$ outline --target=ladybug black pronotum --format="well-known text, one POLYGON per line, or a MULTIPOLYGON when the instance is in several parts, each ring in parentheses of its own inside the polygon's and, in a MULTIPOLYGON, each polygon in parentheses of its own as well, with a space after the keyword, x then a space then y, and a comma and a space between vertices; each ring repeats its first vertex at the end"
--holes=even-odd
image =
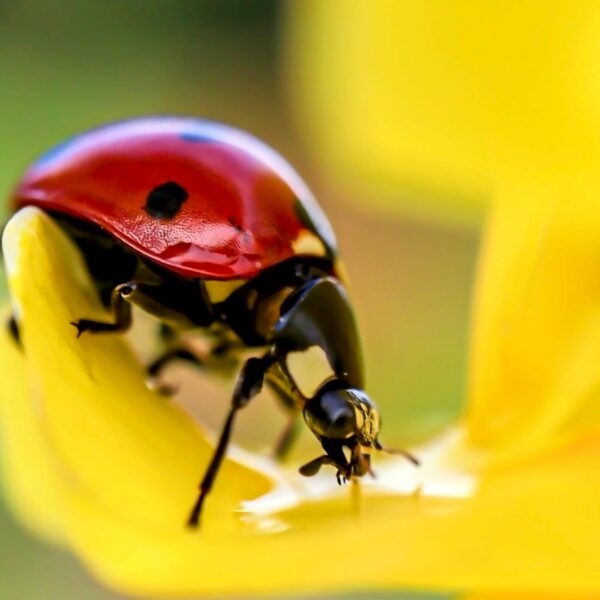
MULTIPOLYGON (((236 414, 267 384, 296 417, 300 412, 325 451, 299 470, 304 476, 314 475, 324 464, 335 467, 339 483, 371 472, 370 451, 382 448, 378 440, 380 420, 377 408, 365 392, 359 340, 352 310, 339 273, 335 238, 329 223, 305 184, 281 156, 254 137, 228 126, 192 118, 172 117, 149 117, 120 122, 86 132, 54 148, 31 166, 17 187, 11 204, 14 210, 33 205, 44 210, 56 220, 80 248, 103 301, 115 317, 108 323, 83 318, 75 323, 77 334, 121 332, 130 327, 132 303, 158 318, 173 341, 182 330, 201 329, 215 340, 211 359, 251 348, 258 354, 246 360, 241 367, 223 430, 188 520, 190 527, 198 524, 203 502, 212 486, 225 453, 236 414), (331 372, 312 395, 305 396, 289 365, 289 356, 315 347, 323 351, 331 372)), ((215 364, 171 342, 171 349, 148 368, 153 376, 171 360, 182 358, 198 364, 215 364)), ((18 323, 12 322, 12 331, 18 338, 18 323)), ((293 428, 279 446, 284 449, 293 428)))

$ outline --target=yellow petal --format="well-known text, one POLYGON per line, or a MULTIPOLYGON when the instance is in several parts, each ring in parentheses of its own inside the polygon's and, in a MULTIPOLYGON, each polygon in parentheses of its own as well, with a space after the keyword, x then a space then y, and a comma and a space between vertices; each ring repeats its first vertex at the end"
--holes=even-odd
POLYGON ((562 451, 488 471, 483 477, 466 471, 446 457, 450 442, 420 453, 425 466, 417 472, 398 460, 376 462, 379 478, 365 483, 361 509, 358 514, 345 489, 338 489, 329 473, 301 488, 299 477, 278 473, 278 487, 261 473, 229 460, 208 505, 202 532, 185 532, 182 520, 193 496, 199 473, 212 451, 186 414, 145 388, 140 366, 119 336, 88 336, 76 341, 69 320, 104 315, 73 247, 53 223, 36 209, 26 209, 13 219, 6 230, 5 247, 10 287, 22 327, 24 353, 2 346, 3 356, 11 356, 13 373, 3 372, 1 412, 13 499, 32 524, 58 533, 100 579, 123 592, 142 595, 332 591, 410 586, 431 589, 461 589, 600 590, 598 532, 600 520, 599 436, 574 441, 562 451), (31 407, 12 413, 9 401, 31 407), (284 476, 295 483, 296 491, 283 484, 284 476), (52 511, 42 508, 47 499, 52 511), (35 489, 37 480, 47 487, 35 489))
POLYGON ((534 171, 540 178, 555 170, 597 172, 600 153, 600 85, 597 75, 600 64, 600 5, 593 0, 580 0, 576 2, 451 0, 442 2, 416 2, 412 0, 298 0, 289 4, 288 20, 289 94, 313 157, 353 197, 364 201, 365 189, 370 191, 369 206, 410 210, 422 216, 468 222, 482 216, 482 208, 499 180, 534 171))
POLYGON ((576 593, 532 592, 523 592, 508 591, 504 592, 496 592, 468 594, 464 596, 459 596, 460 600, 597 600, 597 595, 594 593, 576 593))
MULTIPOLYGON (((6 483, 6 490, 10 504, 22 521, 32 529, 50 539, 59 542, 62 538, 63 506, 56 466, 47 448, 38 412, 39 406, 37 397, 29 387, 27 369, 21 353, 8 334, 8 330, 5 326, 1 331, 0 356, 0 376, 2 383, 0 387, 0 428, 2 444, 3 475, 6 483)), ((6 322, 10 315, 5 314, 6 322)))
POLYGON ((559 442, 564 435, 597 428, 600 422, 598 397, 600 386, 600 184, 558 181, 545 184, 533 184, 520 181, 511 186, 505 186, 490 218, 477 289, 475 321, 472 343, 471 378, 471 402, 468 417, 468 434, 473 443, 507 455, 539 451, 546 444, 559 442))
POLYGON ((597 465, 600 455, 600 440, 596 438, 546 459, 511 467, 481 482, 479 490, 470 498, 443 496, 452 489, 451 478, 435 487, 436 475, 431 472, 422 496, 381 494, 364 498, 361 515, 356 515, 347 497, 323 498, 264 518, 265 532, 254 529, 260 520, 234 535, 223 534, 206 542, 190 537, 161 536, 148 529, 122 528, 102 513, 78 513, 81 537, 88 536, 96 545, 92 566, 97 574, 117 588, 138 594, 256 593, 334 591, 411 587, 442 590, 463 589, 495 590, 600 591, 598 536, 600 532, 600 480, 597 465))

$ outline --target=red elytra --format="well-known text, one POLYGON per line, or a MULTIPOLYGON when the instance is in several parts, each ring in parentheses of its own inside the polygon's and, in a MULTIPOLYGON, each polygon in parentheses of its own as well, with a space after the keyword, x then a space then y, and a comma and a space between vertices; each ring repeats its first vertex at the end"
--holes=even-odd
POLYGON ((14 210, 32 204, 51 212, 65 214, 98 225, 139 254, 180 275, 210 279, 250 278, 262 270, 303 252, 297 242, 307 234, 321 241, 324 253, 334 257, 335 240, 330 224, 302 180, 279 154, 249 134, 218 123, 183 117, 149 117, 115 123, 77 136, 51 150, 30 167, 16 189, 12 202, 14 210), (147 209, 148 196, 159 187, 173 184, 187 196, 174 216, 153 217, 147 209))

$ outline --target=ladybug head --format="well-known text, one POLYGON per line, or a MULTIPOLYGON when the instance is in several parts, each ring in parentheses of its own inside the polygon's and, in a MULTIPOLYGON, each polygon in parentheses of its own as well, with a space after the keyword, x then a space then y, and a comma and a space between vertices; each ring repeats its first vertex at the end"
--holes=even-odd
POLYGON ((338 481, 349 479, 355 476, 361 476, 371 471, 370 462, 370 448, 381 448, 377 439, 380 429, 380 417, 377 407, 363 390, 355 388, 340 379, 334 379, 323 385, 313 397, 306 402, 303 413, 306 423, 322 444, 326 454, 304 465, 300 470, 301 474, 308 476, 316 474, 323 465, 330 464, 338 469, 338 481))

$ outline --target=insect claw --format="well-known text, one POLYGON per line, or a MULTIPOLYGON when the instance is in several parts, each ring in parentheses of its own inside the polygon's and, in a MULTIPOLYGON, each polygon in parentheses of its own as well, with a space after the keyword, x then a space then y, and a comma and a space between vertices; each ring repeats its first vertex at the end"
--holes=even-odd
POLYGON ((87 330, 85 326, 81 324, 81 320, 76 322, 70 322, 70 325, 74 326, 77 330, 76 339, 79 339, 82 334, 83 333, 87 330))
POLYGON ((146 383, 147 387, 151 390, 156 392, 162 396, 168 397, 172 397, 179 391, 179 387, 177 386, 159 382, 152 379, 149 379, 146 383))

